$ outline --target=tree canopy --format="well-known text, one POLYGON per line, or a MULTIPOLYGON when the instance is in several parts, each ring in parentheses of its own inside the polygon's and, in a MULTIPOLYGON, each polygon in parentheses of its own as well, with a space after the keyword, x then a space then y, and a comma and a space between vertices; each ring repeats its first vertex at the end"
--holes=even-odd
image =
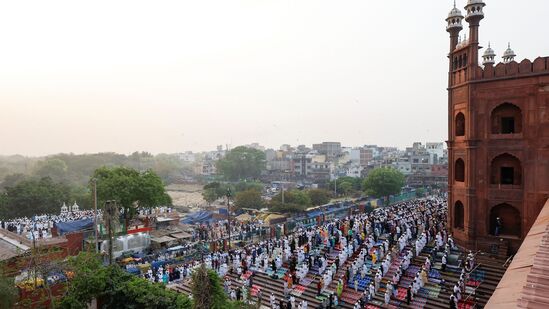
POLYGON ((338 195, 348 196, 358 194, 356 193, 362 192, 364 179, 355 177, 343 176, 345 177, 340 177, 336 180, 330 181, 329 187, 329 191, 333 192, 335 187, 338 195))
POLYGON ((328 191, 324 189, 311 189, 307 191, 307 193, 311 201, 311 205, 317 206, 327 204, 330 200, 330 195, 328 191))
POLYGON ((371 195, 375 197, 386 197, 400 193, 405 183, 405 176, 399 171, 393 168, 387 167, 383 167, 375 169, 369 173, 367 177, 364 181, 364 188, 368 195, 371 195))
POLYGON ((217 165, 218 173, 222 174, 226 179, 234 181, 236 180, 251 179, 255 179, 260 176, 266 165, 265 156, 264 152, 256 149, 243 146, 238 146, 227 153, 225 157, 217 161, 217 165))
POLYGON ((261 194, 261 192, 253 189, 250 189, 236 193, 235 198, 235 204, 238 208, 242 208, 261 209, 263 205, 263 200, 261 194))
POLYGON ((307 193, 303 191, 297 190, 290 190, 288 191, 284 191, 284 204, 282 201, 282 192, 279 193, 272 198, 269 204, 269 209, 272 211, 286 213, 297 212, 301 212, 305 210, 312 205, 311 199, 307 193))
POLYGON ((144 279, 137 277, 126 272, 116 265, 110 266, 103 266, 98 255, 82 252, 78 256, 69 258, 69 270, 74 273, 74 277, 69 282, 68 292, 59 303, 61 308, 85 308, 90 301, 95 298, 99 299, 105 308, 163 308, 167 309, 186 308, 191 308, 191 301, 187 296, 165 288, 162 284, 152 283, 144 279))
POLYGON ((96 180, 97 184, 98 205, 102 205, 106 200, 114 200, 122 207, 132 215, 134 210, 135 202, 141 207, 149 208, 159 206, 171 205, 171 198, 165 191, 164 185, 161 179, 152 171, 140 172, 132 168, 120 167, 108 168, 110 167, 103 167, 96 170, 92 178, 96 180))
POLYGON ((12 308, 15 304, 19 296, 19 292, 14 283, 14 278, 8 277, 4 275, 0 268, 0 308, 12 308))
POLYGON ((0 200, 0 217, 9 218, 26 216, 29 217, 40 214, 53 213, 58 213, 62 203, 71 201, 71 190, 67 185, 53 182, 50 178, 32 179, 23 180, 19 182, 13 187, 7 187, 4 195, 0 200))
POLYGON ((34 168, 33 175, 38 178, 42 178, 49 177, 55 182, 63 182, 67 180, 67 170, 68 168, 66 163, 62 160, 56 158, 52 158, 46 160, 37 162, 34 168))

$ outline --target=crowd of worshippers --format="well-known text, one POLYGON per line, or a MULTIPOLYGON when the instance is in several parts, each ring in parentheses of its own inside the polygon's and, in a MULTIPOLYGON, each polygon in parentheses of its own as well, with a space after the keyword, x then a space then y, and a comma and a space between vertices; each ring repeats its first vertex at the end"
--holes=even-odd
MULTIPOLYGON (((24 236, 31 241, 33 239, 52 238, 52 229, 56 223, 63 222, 68 222, 92 218, 94 217, 94 210, 79 210, 77 211, 63 212, 58 215, 46 214, 38 215, 31 218, 23 217, 11 219, 4 221, 0 221, 0 227, 11 232, 24 236)), ((100 211, 98 211, 98 216, 101 216, 100 211)))
MULTIPOLYGON (((214 241, 224 239, 228 237, 229 225, 227 220, 223 220, 218 222, 212 223, 198 224, 192 232, 192 241, 214 241)), ((231 220, 230 228, 231 234, 231 238, 235 238, 242 240, 251 239, 251 235, 258 234, 263 225, 263 221, 260 220, 252 222, 242 222, 235 220, 231 220)))
MULTIPOLYGON (((240 288, 232 289, 227 279, 225 286, 227 294, 232 298, 245 301, 249 299, 249 290, 252 286, 254 273, 259 271, 270 274, 274 279, 283 278, 284 299, 272 300, 274 294, 270 296, 272 308, 302 308, 308 303, 300 303, 295 307, 295 298, 290 293, 293 287, 309 274, 317 277, 316 291, 318 295, 322 294, 334 280, 338 280, 336 292, 329 295, 329 306, 336 306, 341 298, 342 291, 352 278, 365 277, 373 272, 372 266, 380 260, 380 266, 375 273, 374 280, 354 307, 360 308, 370 301, 379 289, 382 277, 386 275, 392 263, 393 257, 397 255, 403 256, 394 279, 388 286, 385 298, 387 304, 395 294, 400 278, 409 266, 412 258, 424 249, 426 244, 435 239, 442 239, 449 253, 448 243, 454 244, 444 228, 446 220, 446 202, 442 199, 433 198, 398 204, 391 207, 376 209, 372 214, 361 214, 330 222, 318 227, 303 229, 280 239, 264 241, 249 246, 243 249, 211 253, 205 260, 207 267, 216 270, 221 277, 230 272, 239 275, 244 283, 240 288), (357 257, 339 276, 340 268, 356 253, 357 257), (287 261, 289 268, 282 276, 278 272, 287 261), (336 254, 334 263, 328 266, 328 258, 336 254), (410 244, 414 250, 403 250, 410 244), (319 250, 320 244, 327 250, 319 250), (365 262, 371 258, 372 263, 365 262)), ((431 259, 428 259, 408 289, 408 302, 412 300, 419 290, 428 280, 428 273, 431 267, 431 259)), ((357 278, 351 288, 357 289, 357 278)))
MULTIPOLYGON (((194 268, 204 263, 207 268, 215 270, 224 279, 224 290, 231 299, 243 301, 251 301, 252 289, 255 273, 260 272, 268 274, 282 284, 284 297, 279 299, 273 294, 268 296, 272 308, 307 308, 308 304, 305 300, 297 301, 291 290, 308 276, 317 278, 316 291, 319 296, 335 281, 335 293, 329 293, 325 306, 329 308, 336 307, 341 300, 344 288, 358 290, 358 278, 374 277, 372 281, 364 290, 360 298, 354 305, 355 309, 362 308, 375 297, 380 290, 382 278, 388 279, 384 295, 384 303, 389 304, 392 298, 396 299, 401 279, 411 264, 413 258, 421 253, 427 244, 433 243, 434 247, 409 285, 404 287, 406 291, 405 302, 410 305, 419 291, 429 280, 429 273, 437 253, 442 253, 442 271, 446 270, 449 255, 452 249, 456 249, 453 241, 445 229, 447 211, 446 200, 439 198, 431 198, 402 203, 389 207, 376 209, 370 214, 360 214, 327 222, 321 226, 304 229, 300 228, 294 233, 277 239, 265 240, 236 250, 213 252, 203 257, 201 261, 194 261, 187 264, 149 270, 145 276, 148 280, 166 283, 175 280, 190 278, 194 268), (232 285, 227 273, 237 274, 240 279, 240 286, 232 285), (396 263, 397 269, 392 278, 387 278, 387 272, 396 263), (283 263, 289 264, 289 270, 282 267, 283 263), (330 265, 327 260, 335 260, 330 265)), ((465 290, 465 284, 475 266, 474 254, 470 253, 467 257, 458 282, 454 287, 450 299, 450 308, 456 308, 465 290)), ((220 235, 215 234, 210 237, 222 237, 223 224, 218 224, 220 235)), ((263 291, 259 290, 254 298, 261 300, 263 291)), ((440 284, 444 287, 444 279, 440 284)))

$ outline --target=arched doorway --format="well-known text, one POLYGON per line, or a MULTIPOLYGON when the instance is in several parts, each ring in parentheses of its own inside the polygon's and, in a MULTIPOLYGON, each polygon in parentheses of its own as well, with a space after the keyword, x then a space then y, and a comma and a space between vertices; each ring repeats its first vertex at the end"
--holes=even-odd
POLYGON ((492 160, 491 165, 491 184, 502 185, 511 185, 520 186, 522 183, 522 169, 520 160, 514 156, 508 153, 504 153, 499 155, 492 160))
POLYGON ((454 228, 460 229, 464 229, 464 207, 461 201, 459 201, 459 200, 455 202, 454 209, 454 228))
POLYGON ((503 103, 498 106, 492 111, 491 116, 491 130, 492 134, 513 134, 522 132, 522 114, 521 109, 517 106, 513 104, 509 103, 503 103))
POLYGON ((465 165, 464 161, 460 158, 455 161, 454 172, 454 180, 457 182, 464 182, 465 176, 465 165))
POLYGON ((502 203, 493 207, 490 212, 490 234, 498 236, 514 236, 521 237, 521 217, 520 213, 517 209, 510 205, 506 203, 502 203), (499 218, 500 223, 499 234, 500 235, 496 235, 497 218, 499 218))

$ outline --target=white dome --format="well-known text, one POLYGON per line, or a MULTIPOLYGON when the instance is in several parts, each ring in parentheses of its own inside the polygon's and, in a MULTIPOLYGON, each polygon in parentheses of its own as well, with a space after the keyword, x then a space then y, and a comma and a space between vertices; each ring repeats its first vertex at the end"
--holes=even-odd
POLYGON ((454 1, 454 5, 453 9, 449 12, 447 19, 446 17, 447 24, 447 28, 446 26, 447 31, 452 32, 457 30, 459 32, 462 28, 463 30, 462 22, 463 18, 464 18, 460 10, 456 7, 455 3, 454 1))
POLYGON ((495 56, 495 52, 491 47, 489 42, 488 47, 488 48, 487 48, 484 53, 484 56, 495 56))
POLYGON ((463 16, 461 12, 458 8, 454 6, 454 8, 449 12, 448 17, 448 18, 459 17, 463 18, 463 16))
POLYGON ((503 57, 515 57, 516 55, 514 51, 510 48, 510 42, 508 45, 508 49, 504 52, 503 57))

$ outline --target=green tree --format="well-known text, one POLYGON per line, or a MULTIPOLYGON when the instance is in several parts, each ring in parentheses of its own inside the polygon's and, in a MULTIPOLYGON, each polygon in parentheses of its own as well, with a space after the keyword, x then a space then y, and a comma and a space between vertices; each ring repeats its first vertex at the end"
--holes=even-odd
POLYGON ((312 205, 317 206, 327 204, 330 200, 329 192, 327 190, 321 189, 311 189, 307 191, 307 193, 311 201, 312 205))
POLYGON ((3 274, 0 269, 0 308, 12 308, 16 302, 18 298, 18 290, 15 285, 14 278, 8 277, 3 274))
POLYGON ((300 212, 305 210, 312 205, 311 199, 307 193, 303 191, 297 190, 290 190, 288 191, 284 191, 284 204, 282 201, 282 192, 279 193, 272 198, 269 204, 269 207, 271 211, 286 213, 289 212, 300 212))
POLYGON ((211 270, 207 270, 203 263, 192 275, 192 284, 191 286, 193 298, 193 308, 198 309, 207 308, 218 309, 227 308, 228 304, 227 297, 221 286, 220 280, 216 273, 211 270))
POLYGON ((329 191, 333 191, 335 187, 337 190, 337 194, 346 196, 353 195, 363 190, 363 184, 364 178, 358 178, 354 177, 344 176, 345 177, 340 177, 336 180, 330 182, 329 187, 329 191))
POLYGON ((43 178, 47 177, 51 178, 55 182, 62 182, 66 181, 67 171, 67 164, 63 160, 55 158, 50 158, 45 160, 37 162, 34 168, 33 175, 39 178, 43 178))
POLYGON ((6 217, 17 217, 24 216, 31 217, 36 214, 57 213, 63 202, 70 200, 70 187, 64 184, 59 183, 55 183, 49 178, 44 178, 39 180, 35 179, 26 180, 19 182, 16 186, 7 188, 5 199, 6 217))
POLYGON ((19 173, 15 173, 17 174, 12 174, 5 176, 3 181, 1 184, 1 188, 4 189, 15 186, 19 183, 27 179, 27 177, 25 174, 19 173))
POLYGON ((364 188, 367 194, 378 198, 381 197, 385 197, 388 201, 388 196, 400 193, 405 183, 405 176, 399 171, 393 168, 388 167, 384 167, 375 169, 369 173, 367 177, 364 181, 364 188))
POLYGON ((72 272, 74 276, 68 283, 68 292, 60 303, 60 308, 85 308, 92 299, 96 298, 104 304, 104 308, 145 308, 149 309, 158 308, 172 309, 181 308, 191 308, 191 301, 184 295, 167 289, 161 284, 151 283, 146 280, 134 276, 124 271, 115 265, 107 267, 103 266, 98 255, 84 252, 81 252, 78 256, 69 258, 69 263, 68 270, 72 272))
POLYGON ((164 154, 158 154, 154 159, 154 164, 152 170, 166 183, 173 183, 177 181, 182 175, 181 171, 182 167, 181 161, 179 159, 176 155, 164 154))
POLYGON ((211 189, 206 189, 202 191, 202 196, 203 198, 208 204, 209 205, 218 199, 218 195, 215 189, 209 188, 211 189))
POLYGON ((240 181, 234 185, 234 191, 236 192, 240 192, 250 190, 255 190, 259 192, 263 192, 264 186, 261 182, 253 181, 240 181))
POLYGON ((263 205, 263 201, 261 196, 261 192, 254 189, 248 189, 250 190, 243 191, 236 193, 235 200, 235 204, 238 208, 242 208, 261 209, 263 205))
POLYGON ((152 171, 139 172, 134 169, 123 167, 113 167, 115 168, 102 167, 95 171, 92 179, 96 179, 97 183, 98 204, 101 205, 108 200, 115 200, 119 206, 124 208, 124 212, 127 220, 131 219, 135 213, 135 205, 141 207, 150 208, 158 206, 165 206, 171 204, 171 199, 166 192, 162 180, 152 171))
POLYGON ((214 201, 217 199, 225 197, 229 189, 232 194, 236 191, 232 185, 225 183, 215 182, 211 182, 204 186, 203 189, 204 189, 203 196, 206 201, 208 201, 207 197, 205 194, 210 195, 208 198, 212 199, 215 194, 215 198, 214 201), (211 192, 206 193, 204 192, 209 191, 211 192))
POLYGON ((231 180, 254 179, 260 176, 261 172, 265 170, 265 152, 256 149, 243 146, 239 146, 228 152, 225 157, 217 161, 217 169, 226 179, 231 180))

